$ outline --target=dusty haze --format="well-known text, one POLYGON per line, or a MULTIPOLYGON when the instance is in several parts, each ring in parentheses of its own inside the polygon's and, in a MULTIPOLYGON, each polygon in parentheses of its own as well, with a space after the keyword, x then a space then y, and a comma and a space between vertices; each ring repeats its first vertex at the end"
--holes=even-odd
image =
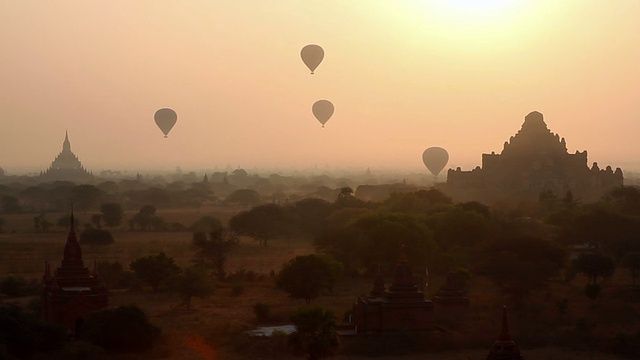
POLYGON ((640 10, 639 1, 517 1, 488 8, 469 8, 462 4, 446 6, 444 1, 292 1, 29 1, 0 1, 0 166, 9 172, 46 168, 60 150, 67 129, 73 149, 87 169, 210 168, 216 166, 269 167, 356 166, 360 167, 425 169, 421 157, 424 148, 440 145, 450 152, 449 166, 469 169, 481 163, 481 153, 502 151, 502 144, 519 129, 527 112, 541 111, 550 129, 566 139, 569 151, 588 149, 590 162, 634 169, 640 156, 638 103, 640 98, 640 10), (326 57, 312 76, 300 59, 300 49, 309 43, 323 46, 326 57), (167 106, 178 112, 177 123, 166 140, 153 121, 154 111, 167 106), (327 98, 336 106, 334 114, 323 129, 310 112, 313 102, 327 98))

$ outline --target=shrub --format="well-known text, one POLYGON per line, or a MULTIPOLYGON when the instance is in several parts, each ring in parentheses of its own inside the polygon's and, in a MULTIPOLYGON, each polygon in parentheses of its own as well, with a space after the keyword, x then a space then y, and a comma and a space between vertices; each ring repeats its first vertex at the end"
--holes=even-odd
POLYGON ((5 347, 7 354, 20 358, 31 358, 34 353, 48 351, 58 349, 67 341, 67 329, 61 325, 43 322, 24 312, 18 306, 10 304, 0 305, 0 348, 5 347))
POLYGON ((103 245, 107 245, 113 243, 114 241, 112 234, 108 230, 89 228, 87 228, 80 233, 80 243, 84 244, 103 245))
POLYGON ((584 294, 592 300, 596 299, 602 291, 602 287, 598 284, 594 284, 590 283, 585 286, 584 293, 586 293, 584 294))
POLYGON ((266 322, 269 320, 271 309, 269 305, 259 302, 255 304, 254 304, 252 308, 257 320, 259 323, 266 322))
POLYGON ((0 281, 0 292, 10 297, 20 297, 28 295, 28 283, 24 278, 15 276, 7 276, 0 281))
POLYGON ((160 329, 151 324, 146 314, 138 306, 132 305, 130 306, 123 306, 113 309, 106 309, 90 314, 85 323, 82 329, 82 337, 93 344, 102 347, 108 352, 121 352, 144 351, 150 349, 160 333, 160 329))

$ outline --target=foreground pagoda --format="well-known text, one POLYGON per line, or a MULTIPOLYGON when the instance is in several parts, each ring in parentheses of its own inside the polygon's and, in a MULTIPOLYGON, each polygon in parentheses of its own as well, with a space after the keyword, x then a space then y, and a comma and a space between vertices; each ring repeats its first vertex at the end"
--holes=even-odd
POLYGON ((506 306, 503 309, 501 330, 498 338, 490 350, 489 354, 485 360, 524 360, 515 342, 511 337, 508 326, 506 306))
POLYGON ((70 221, 70 228, 64 249, 64 257, 61 264, 52 276, 49 262, 45 262, 45 270, 43 278, 44 287, 43 300, 43 315, 46 320, 66 325, 72 333, 77 334, 86 317, 90 312, 100 310, 108 305, 108 293, 105 284, 97 274, 95 264, 92 274, 85 265, 82 256, 82 252, 75 231, 73 212, 70 221))
POLYGON ((411 267, 408 263, 406 255, 403 248, 397 263, 393 282, 386 290, 380 269, 375 279, 373 288, 369 295, 360 297, 353 307, 355 330, 356 334, 386 331, 424 331, 432 329, 433 317, 433 305, 431 301, 425 299, 423 292, 418 290, 417 285, 413 280, 411 267))

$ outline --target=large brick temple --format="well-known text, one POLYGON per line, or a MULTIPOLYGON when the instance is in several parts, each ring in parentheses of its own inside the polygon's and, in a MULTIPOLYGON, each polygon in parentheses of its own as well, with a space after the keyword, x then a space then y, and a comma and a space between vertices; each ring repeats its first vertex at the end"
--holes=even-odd
POLYGON ((587 151, 576 151, 573 155, 568 152, 565 139, 549 130, 540 112, 534 111, 527 115, 521 129, 505 143, 502 152, 482 155, 482 165, 470 171, 463 171, 459 168, 447 170, 447 193, 459 200, 469 200, 488 201, 504 199, 537 199, 542 191, 550 191, 560 197, 565 196, 569 190, 577 198, 588 201, 595 200, 612 188, 623 185, 623 174, 620 168, 612 169, 609 165, 602 170, 595 161, 589 169, 587 162, 587 151))

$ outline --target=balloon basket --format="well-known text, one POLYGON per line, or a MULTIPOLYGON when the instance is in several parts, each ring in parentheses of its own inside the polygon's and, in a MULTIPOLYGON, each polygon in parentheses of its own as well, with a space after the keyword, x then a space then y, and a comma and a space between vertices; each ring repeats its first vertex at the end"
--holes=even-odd
POLYGON ((164 138, 168 138, 167 134, 166 136, 165 134, 164 138))

